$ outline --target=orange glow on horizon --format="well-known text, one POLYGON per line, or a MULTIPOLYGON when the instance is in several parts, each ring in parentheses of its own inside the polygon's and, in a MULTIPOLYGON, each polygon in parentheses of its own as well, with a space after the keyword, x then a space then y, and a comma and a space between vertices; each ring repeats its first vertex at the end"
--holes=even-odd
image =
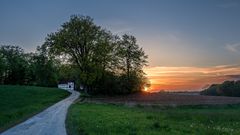
POLYGON ((185 91, 194 90, 200 90, 214 83, 220 83, 226 80, 239 80, 240 76, 240 66, 232 65, 222 65, 224 66, 206 67, 148 67, 143 70, 146 74, 151 83, 151 87, 146 90, 151 92, 163 90, 185 91))

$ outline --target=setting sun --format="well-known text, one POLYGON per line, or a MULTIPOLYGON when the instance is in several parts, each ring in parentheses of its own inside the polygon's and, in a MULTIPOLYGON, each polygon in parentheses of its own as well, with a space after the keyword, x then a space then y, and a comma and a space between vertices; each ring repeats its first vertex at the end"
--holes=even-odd
POLYGON ((144 91, 147 92, 149 88, 148 87, 144 87, 144 91))

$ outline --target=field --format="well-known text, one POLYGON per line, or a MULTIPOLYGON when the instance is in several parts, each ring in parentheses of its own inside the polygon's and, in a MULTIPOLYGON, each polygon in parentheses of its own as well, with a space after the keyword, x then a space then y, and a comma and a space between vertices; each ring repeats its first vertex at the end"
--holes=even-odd
POLYGON ((210 105, 219 104, 236 104, 240 103, 240 98, 236 97, 232 97, 214 96, 204 96, 200 95, 197 93, 167 93, 161 92, 163 93, 142 93, 129 95, 125 96, 105 97, 101 97, 87 98, 86 100, 89 102, 99 102, 121 104, 125 104, 134 105, 138 104, 149 105, 165 105, 169 106, 182 105, 203 105, 208 104, 206 105, 212 104, 210 105))
POLYGON ((31 86, 14 86, 0 85, 0 132, 24 120, 30 117, 55 103, 68 96, 69 94, 68 92, 54 88, 35 87, 31 86))
POLYGON ((205 135, 212 135, 229 134, 236 135, 240 134, 240 104, 229 105, 233 103, 240 103, 239 98, 217 97, 209 97, 197 95, 192 95, 164 93, 157 93, 159 94, 137 95, 132 95, 123 97, 93 98, 88 99, 83 102, 79 102, 71 106, 67 118, 67 130, 70 135, 85 135, 83 134, 94 135, 100 134, 109 135, 157 135, 161 134, 166 135, 184 135, 188 134, 205 135))

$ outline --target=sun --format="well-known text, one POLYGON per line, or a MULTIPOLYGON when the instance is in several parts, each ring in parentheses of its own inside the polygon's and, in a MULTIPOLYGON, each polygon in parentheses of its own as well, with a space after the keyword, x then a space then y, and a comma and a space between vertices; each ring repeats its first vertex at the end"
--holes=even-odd
POLYGON ((148 87, 144 87, 144 91, 147 92, 148 91, 148 87))

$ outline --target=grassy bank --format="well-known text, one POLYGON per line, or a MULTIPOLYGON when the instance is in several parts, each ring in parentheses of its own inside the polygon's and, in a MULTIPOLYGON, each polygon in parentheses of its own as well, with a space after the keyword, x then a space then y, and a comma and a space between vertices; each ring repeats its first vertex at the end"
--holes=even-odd
POLYGON ((194 106, 170 107, 144 107, 140 106, 136 107, 129 107, 118 105, 103 104, 85 103, 76 103, 70 107, 68 114, 67 121, 67 128, 69 135, 98 135, 102 134, 107 135, 157 135, 161 134, 166 135, 184 135, 188 134, 203 135, 214 135, 227 134, 240 135, 240 105, 211 106, 194 106))
POLYGON ((0 131, 2 131, 24 120, 41 111, 51 105, 67 97, 69 94, 68 92, 54 88, 35 87, 31 86, 14 86, 0 85, 0 131))

